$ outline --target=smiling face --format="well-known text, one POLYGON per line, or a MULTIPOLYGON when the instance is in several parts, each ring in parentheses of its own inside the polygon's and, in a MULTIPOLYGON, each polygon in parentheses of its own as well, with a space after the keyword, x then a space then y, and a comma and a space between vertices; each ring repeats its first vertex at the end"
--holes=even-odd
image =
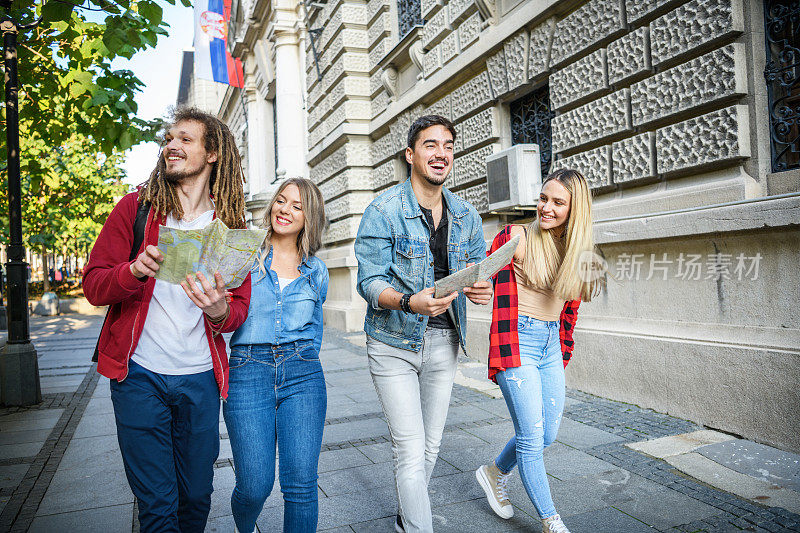
POLYGON ((162 152, 166 164, 165 177, 172 182, 179 182, 184 179, 198 176, 204 173, 210 174, 213 164, 217 159, 217 155, 206 151, 204 140, 204 127, 202 123, 192 120, 185 120, 176 123, 170 128, 165 137, 166 144, 162 152))
POLYGON ((570 209, 571 195, 565 186, 555 179, 551 179, 545 183, 542 189, 537 207, 537 214, 541 230, 553 230, 562 231, 569 219, 570 209))
POLYGON ((412 175, 423 179, 432 185, 439 186, 445 182, 453 166, 453 148, 454 144, 453 135, 445 126, 435 125, 425 129, 420 132, 413 148, 406 148, 406 160, 411 166, 412 175))
POLYGON ((300 191, 297 185, 289 183, 277 196, 276 200, 272 206, 270 218, 272 231, 274 235, 292 235, 296 236, 305 228, 305 216, 302 203, 300 191))

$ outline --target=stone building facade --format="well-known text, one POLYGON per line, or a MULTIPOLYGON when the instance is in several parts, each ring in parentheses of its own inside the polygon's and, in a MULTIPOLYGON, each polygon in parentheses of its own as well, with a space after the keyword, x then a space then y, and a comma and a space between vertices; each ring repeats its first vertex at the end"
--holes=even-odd
MULTIPOLYGON (((797 304, 800 293, 800 170, 776 171, 770 112, 773 97, 765 79, 770 44, 765 39, 765 18, 773 1, 745 0, 326 0, 291 6, 281 1, 244 6, 235 33, 235 46, 245 53, 246 81, 244 96, 230 89, 219 114, 240 125, 245 108, 250 130, 237 126, 247 153, 252 207, 275 174, 270 148, 277 130, 278 167, 283 127, 279 116, 272 131, 264 122, 253 131, 254 115, 281 108, 281 76, 302 82, 300 104, 304 141, 302 170, 321 187, 330 221, 320 256, 329 266, 331 281, 325 312, 326 324, 349 331, 362 328, 365 305, 354 289, 357 269, 352 246, 363 210, 378 193, 406 177, 405 136, 412 119, 427 112, 450 116, 458 130, 454 173, 447 185, 474 204, 482 214, 487 241, 503 223, 530 221, 531 209, 489 212, 487 199, 486 156, 521 142, 539 143, 543 171, 572 166, 587 175, 594 193, 595 239, 612 275, 600 295, 581 307, 575 356, 566 374, 569 386, 662 411, 785 448, 800 450, 800 314, 797 304), (296 46, 302 50, 295 73, 276 67, 281 47, 296 46)), ((486 360, 490 309, 469 308, 469 357, 486 360)))

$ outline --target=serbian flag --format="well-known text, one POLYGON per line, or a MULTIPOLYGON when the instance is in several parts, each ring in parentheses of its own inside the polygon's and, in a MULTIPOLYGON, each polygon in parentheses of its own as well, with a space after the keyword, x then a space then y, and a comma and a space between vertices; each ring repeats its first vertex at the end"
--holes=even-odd
POLYGON ((230 19, 232 0, 196 0, 194 10, 195 27, 194 50, 194 74, 200 78, 206 79, 240 88, 243 88, 243 71, 241 59, 234 59, 228 50, 227 41, 228 23, 230 19))

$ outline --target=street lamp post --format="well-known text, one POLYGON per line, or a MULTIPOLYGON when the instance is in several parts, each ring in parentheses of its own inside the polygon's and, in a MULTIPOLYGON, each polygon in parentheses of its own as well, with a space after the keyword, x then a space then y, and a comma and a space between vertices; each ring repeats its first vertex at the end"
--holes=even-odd
MULTIPOLYGON (((5 98, 7 149, 7 164, 10 234, 10 241, 7 251, 8 262, 6 267, 8 295, 7 305, 8 339, 0 355, 0 405, 29 405, 41 402, 41 391, 36 350, 30 341, 28 307, 27 265, 25 258, 25 249, 22 238, 18 100, 17 53, 17 37, 19 30, 35 26, 41 19, 30 25, 18 25, 8 14, 0 25, 3 36, 5 76, 5 98)), ((11 0, 6 0, 1 3, 10 12, 11 0)))

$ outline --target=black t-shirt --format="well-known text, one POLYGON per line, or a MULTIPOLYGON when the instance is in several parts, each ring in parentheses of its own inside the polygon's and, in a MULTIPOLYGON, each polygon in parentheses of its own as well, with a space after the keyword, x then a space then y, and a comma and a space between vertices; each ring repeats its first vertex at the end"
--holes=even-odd
MULTIPOLYGON (((430 234, 429 245, 434 261, 434 280, 436 281, 449 275, 449 262, 447 245, 448 235, 448 213, 444 198, 442 196, 442 215, 438 227, 434 227, 432 211, 420 206, 425 221, 429 229, 430 234)), ((430 327, 441 329, 446 329, 455 328, 448 311, 438 316, 429 318, 428 325, 430 327)))

